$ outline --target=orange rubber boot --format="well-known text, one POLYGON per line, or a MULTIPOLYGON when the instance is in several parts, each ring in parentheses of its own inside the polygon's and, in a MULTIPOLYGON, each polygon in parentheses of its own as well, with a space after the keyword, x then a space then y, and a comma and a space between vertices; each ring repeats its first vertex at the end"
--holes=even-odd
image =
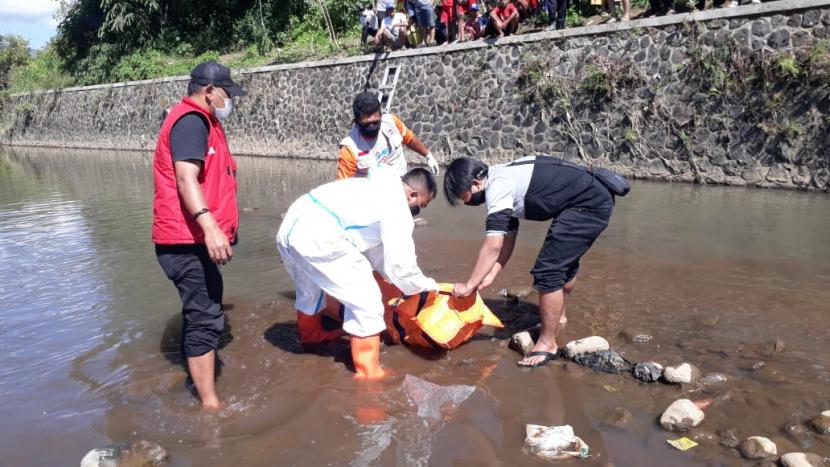
POLYGON ((379 379, 384 377, 385 373, 380 364, 379 358, 380 344, 380 334, 364 337, 351 336, 351 351, 356 373, 355 379, 379 379))
POLYGON ((325 330, 322 326, 321 322, 322 314, 318 313, 314 315, 310 315, 297 311, 297 326, 300 343, 304 345, 313 344, 318 344, 326 341, 338 339, 346 334, 342 329, 338 329, 330 331, 325 330))

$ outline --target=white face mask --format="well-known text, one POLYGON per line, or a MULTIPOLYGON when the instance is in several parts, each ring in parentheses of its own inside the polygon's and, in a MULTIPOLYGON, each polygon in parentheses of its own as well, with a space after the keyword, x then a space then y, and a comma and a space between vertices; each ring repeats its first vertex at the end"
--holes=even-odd
POLYGON ((224 119, 228 117, 231 113, 233 109, 233 103, 232 99, 228 98, 224 98, 224 108, 215 108, 215 114, 216 118, 220 119, 224 119))

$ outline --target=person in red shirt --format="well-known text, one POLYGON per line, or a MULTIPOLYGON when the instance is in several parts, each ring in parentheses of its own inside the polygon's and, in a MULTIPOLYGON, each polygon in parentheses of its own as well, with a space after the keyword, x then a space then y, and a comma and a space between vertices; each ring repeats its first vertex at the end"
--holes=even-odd
POLYGON ((199 63, 193 70, 186 96, 171 108, 161 126, 153 162, 154 189, 152 235, 157 259, 166 276, 173 282, 181 297, 183 320, 181 346, 189 371, 189 380, 195 388, 204 408, 217 409, 221 406, 214 385, 216 354, 225 325, 224 311, 222 307, 223 283, 220 267, 233 258, 232 245, 236 244, 238 224, 236 162, 230 152, 220 120, 231 115, 234 97, 245 96, 246 92, 232 80, 229 69, 213 61, 199 63))
POLYGON ((519 22, 519 14, 514 5, 507 0, 498 0, 498 6, 495 6, 495 0, 488 0, 488 9, 489 21, 486 28, 485 35, 489 37, 495 36, 500 37, 507 35, 513 34, 517 31, 519 22))

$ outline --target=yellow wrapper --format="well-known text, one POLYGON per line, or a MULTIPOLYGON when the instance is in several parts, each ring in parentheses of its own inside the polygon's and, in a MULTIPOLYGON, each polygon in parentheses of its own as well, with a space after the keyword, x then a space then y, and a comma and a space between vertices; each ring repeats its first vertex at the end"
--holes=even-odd
POLYGON ((674 447, 679 450, 684 451, 698 446, 698 443, 686 437, 683 437, 678 439, 672 440, 667 440, 668 444, 672 445, 674 447))

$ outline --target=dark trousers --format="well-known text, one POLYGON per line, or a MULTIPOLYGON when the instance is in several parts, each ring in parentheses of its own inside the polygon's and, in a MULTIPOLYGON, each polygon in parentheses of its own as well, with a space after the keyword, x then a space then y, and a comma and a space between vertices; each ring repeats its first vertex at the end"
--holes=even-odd
POLYGON ((369 36, 373 37, 373 39, 377 32, 377 30, 375 29, 364 26, 361 33, 361 45, 366 45, 367 40, 369 36))
POLYGON ((225 318, 222 306, 223 280, 219 268, 210 258, 204 243, 194 245, 156 245, 155 249, 158 262, 169 279, 173 282, 179 293, 182 304, 183 321, 182 338, 182 353, 187 358, 200 356, 218 348, 221 334, 224 329, 225 318))
POLYGON ((549 24, 555 24, 557 29, 564 29, 566 19, 568 4, 568 0, 544 0, 544 10, 547 12, 549 20, 549 24))
POLYGON ((657 14, 665 14, 669 10, 673 8, 674 0, 650 0, 650 9, 652 13, 657 14))

